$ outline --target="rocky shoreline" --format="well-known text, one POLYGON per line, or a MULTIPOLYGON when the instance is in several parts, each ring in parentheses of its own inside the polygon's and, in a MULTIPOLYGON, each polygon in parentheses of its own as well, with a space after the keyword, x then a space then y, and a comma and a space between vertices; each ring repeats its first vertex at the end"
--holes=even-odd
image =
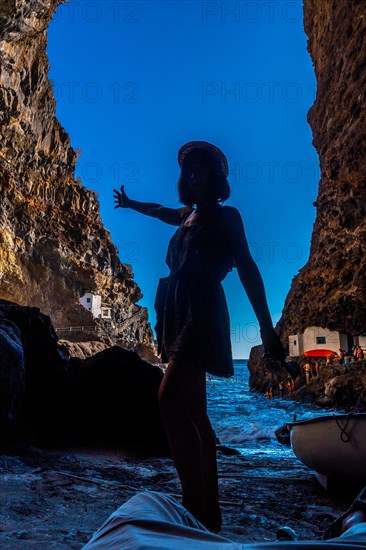
MULTIPOLYGON (((294 378, 294 390, 288 398, 295 400, 312 403, 316 406, 364 411, 366 411, 366 360, 360 360, 347 365, 334 365, 320 368, 318 376, 313 376, 307 384, 303 374, 294 378)), ((263 346, 255 346, 251 351, 248 366, 250 374, 249 384, 251 389, 266 392, 271 386, 275 397, 279 395, 278 387, 281 380, 286 387, 289 374, 284 368, 276 364, 267 364, 263 359, 263 346)), ((299 359, 300 365, 304 360, 299 359)))
MULTIPOLYGON (((114 510, 138 491, 151 490, 164 492, 180 498, 179 481, 171 459, 133 455, 123 451, 89 448, 48 450, 31 447, 0 457, 1 510, 0 517, 2 528, 0 534, 0 546, 15 549, 36 548, 42 550, 79 549, 114 510)), ((322 532, 332 520, 345 510, 353 499, 354 493, 326 494, 310 472, 294 458, 279 459, 260 456, 226 456, 218 454, 218 463, 220 492, 223 514, 223 524, 222 535, 238 542, 276 540, 276 530, 285 524, 296 530, 302 538, 320 538, 322 532)))

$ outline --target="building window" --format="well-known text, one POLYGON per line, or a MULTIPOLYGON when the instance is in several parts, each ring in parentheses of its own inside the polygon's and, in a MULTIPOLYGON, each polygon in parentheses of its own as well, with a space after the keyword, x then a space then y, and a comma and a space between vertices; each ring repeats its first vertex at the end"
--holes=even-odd
POLYGON ((316 343, 319 344, 326 344, 326 337, 324 336, 319 336, 321 337, 316 337, 316 343))
POLYGON ((294 346, 298 345, 297 344, 297 342, 295 339, 293 342, 294 346))
POLYGON ((86 300, 87 303, 90 303, 91 302, 91 298, 89 297, 87 297, 86 300))

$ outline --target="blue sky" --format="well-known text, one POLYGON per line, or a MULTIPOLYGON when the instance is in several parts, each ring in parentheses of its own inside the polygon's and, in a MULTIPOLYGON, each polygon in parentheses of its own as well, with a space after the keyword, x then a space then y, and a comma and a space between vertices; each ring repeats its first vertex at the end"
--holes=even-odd
MULTIPOLYGON (((231 196, 225 204, 236 206, 241 213, 251 251, 263 277, 273 322, 279 319, 292 279, 308 259, 319 176, 318 161, 306 115, 315 98, 316 83, 303 29, 302 2, 273 1, 203 2, 196 0, 100 1, 74 0, 59 7, 49 28, 48 52, 59 120, 70 135, 72 147, 82 149, 76 172, 85 186, 99 192, 102 219, 118 247, 121 261, 132 265, 135 280, 144 294, 139 304, 148 308, 151 327, 155 325, 154 300, 158 279, 169 273, 165 260, 168 243, 176 228, 128 209, 114 209, 113 188, 124 184, 127 195, 136 200, 156 202, 171 207, 179 207, 176 184, 179 176, 177 153, 180 146, 189 140, 206 140, 223 149, 229 161, 231 196)), ((247 358, 252 345, 260 343, 258 323, 235 269, 223 281, 231 319, 233 358, 247 358)))

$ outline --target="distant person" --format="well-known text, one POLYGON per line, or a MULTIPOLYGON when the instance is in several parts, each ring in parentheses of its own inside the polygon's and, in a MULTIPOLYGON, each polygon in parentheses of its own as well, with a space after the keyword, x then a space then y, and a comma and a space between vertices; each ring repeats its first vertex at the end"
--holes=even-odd
POLYGON ((273 399, 273 389, 271 385, 265 394, 265 398, 266 397, 269 399, 273 399))
POLYGON ((285 390, 284 382, 281 380, 279 383, 278 387, 279 391, 279 395, 282 399, 284 396, 284 388, 285 390))
POLYGON ((344 360, 344 364, 346 365, 350 365, 351 361, 351 355, 347 354, 346 353, 344 360))
POLYGON ((346 352, 345 350, 341 349, 339 349, 339 362, 340 364, 344 364, 344 360, 346 352))
POLYGON ((293 378, 289 377, 288 376, 286 387, 289 395, 292 395, 294 393, 295 389, 295 383, 293 378))
POLYGON ((304 369, 305 375, 306 383, 309 383, 310 381, 312 370, 311 362, 309 361, 304 365, 304 369))
POLYGON ((357 349, 356 354, 357 360, 363 360, 364 358, 364 353, 361 347, 359 346, 357 346, 357 349))
POLYGON ((221 530, 221 513, 219 503, 215 440, 207 413, 206 396, 206 372, 223 377, 234 375, 230 335, 230 320, 224 292, 221 282, 233 267, 237 267, 239 277, 251 303, 259 323, 263 345, 267 354, 283 362, 286 355, 279 338, 273 327, 260 272, 250 253, 241 216, 237 208, 220 204, 229 198, 228 163, 222 151, 212 144, 201 141, 192 141, 181 147, 178 153, 178 161, 181 171, 178 183, 178 196, 183 208, 167 208, 157 203, 141 202, 128 198, 122 185, 120 192, 114 189, 115 207, 130 208, 178 228, 170 239, 166 259, 171 275, 160 279, 155 300, 157 323, 155 327, 162 361, 168 364, 159 392, 159 404, 172 454, 182 486, 183 505, 211 530, 221 530))
POLYGON ((320 361, 318 360, 316 360, 314 366, 315 376, 319 376, 320 366, 320 361))

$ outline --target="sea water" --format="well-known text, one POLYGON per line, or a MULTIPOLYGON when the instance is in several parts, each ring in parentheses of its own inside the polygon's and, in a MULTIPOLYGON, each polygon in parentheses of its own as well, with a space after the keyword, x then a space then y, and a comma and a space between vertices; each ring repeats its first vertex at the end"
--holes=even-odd
POLYGON ((237 449, 243 455, 258 455, 275 456, 281 458, 293 456, 291 448, 277 442, 274 431, 279 427, 287 422, 292 422, 296 414, 297 420, 330 414, 329 410, 316 408, 309 404, 305 404, 290 400, 288 396, 283 398, 267 399, 262 393, 250 391, 249 386, 249 373, 247 367, 247 360, 234 360, 235 375, 230 378, 216 378, 210 374, 207 378, 207 388, 208 412, 212 425, 221 444, 237 449))

